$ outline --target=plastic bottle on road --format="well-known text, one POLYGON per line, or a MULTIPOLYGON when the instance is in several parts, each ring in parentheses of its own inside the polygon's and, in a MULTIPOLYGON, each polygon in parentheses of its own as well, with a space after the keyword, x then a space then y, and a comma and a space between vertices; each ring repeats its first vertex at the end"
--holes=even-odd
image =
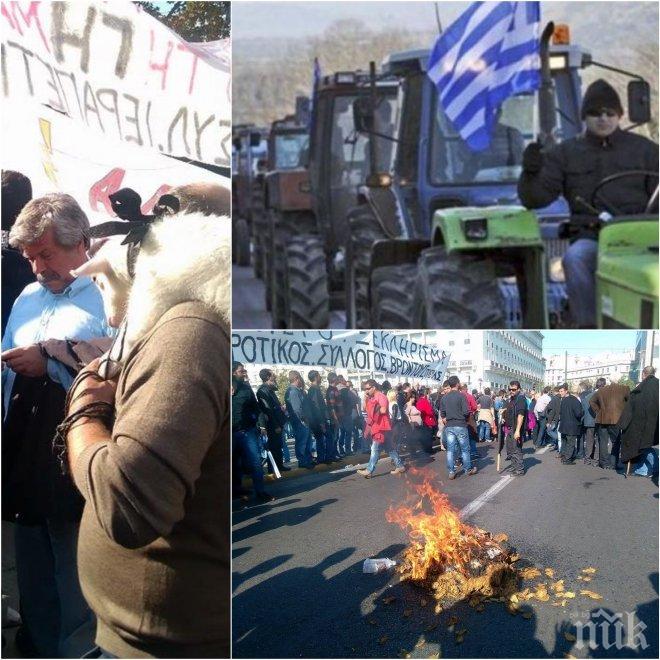
POLYGON ((379 558, 371 559, 365 559, 363 566, 363 573, 376 573, 384 571, 395 566, 396 562, 388 558, 379 558))

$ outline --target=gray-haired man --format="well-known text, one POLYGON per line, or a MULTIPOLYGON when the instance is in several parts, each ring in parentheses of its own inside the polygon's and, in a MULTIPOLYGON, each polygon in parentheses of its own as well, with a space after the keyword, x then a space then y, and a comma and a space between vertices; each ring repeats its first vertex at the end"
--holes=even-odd
POLYGON ((23 208, 10 232, 9 241, 29 262, 37 280, 26 287, 13 305, 2 341, 2 382, 4 393, 3 450, 3 516, 15 521, 16 564, 23 623, 36 652, 42 657, 78 657, 93 647, 94 619, 80 591, 76 561, 77 539, 83 501, 69 476, 64 474, 52 447, 56 426, 62 421, 65 395, 73 380, 73 374, 61 363, 47 357, 39 343, 51 339, 91 339, 106 336, 111 332, 104 315, 101 294, 89 277, 73 278, 69 272, 86 262, 89 223, 86 215, 70 195, 55 193, 31 201, 23 208))

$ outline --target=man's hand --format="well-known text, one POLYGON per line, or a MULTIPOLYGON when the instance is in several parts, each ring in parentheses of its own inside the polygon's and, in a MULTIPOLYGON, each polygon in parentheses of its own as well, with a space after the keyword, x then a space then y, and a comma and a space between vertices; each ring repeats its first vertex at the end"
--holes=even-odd
MULTIPOLYGON (((86 378, 78 382, 71 394, 71 404, 68 412, 69 414, 77 411, 87 404, 102 401, 112 404, 114 404, 117 385, 117 380, 112 380, 98 381, 92 378, 86 378)), ((83 372, 97 372, 100 364, 100 358, 96 358, 86 366, 83 372)))
POLYGON ((3 351, 1 355, 2 362, 6 363, 8 367, 18 374, 29 377, 39 377, 47 374, 47 358, 41 352, 40 347, 36 344, 20 347, 3 351))
POLYGON ((516 430, 514 433, 514 439, 517 443, 519 441, 521 436, 520 437, 520 432, 516 430))
POLYGON ((536 174, 542 170, 543 162, 542 145, 538 142, 531 142, 525 149, 523 153, 522 163, 523 171, 532 174, 536 174))

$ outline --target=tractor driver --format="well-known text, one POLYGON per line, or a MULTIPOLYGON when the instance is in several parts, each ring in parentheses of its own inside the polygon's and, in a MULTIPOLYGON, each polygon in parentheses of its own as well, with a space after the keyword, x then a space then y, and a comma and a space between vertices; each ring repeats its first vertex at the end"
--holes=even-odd
MULTIPOLYGON (((567 201, 575 224, 575 216, 594 214, 589 208, 590 203, 613 214, 632 214, 644 212, 658 180, 642 176, 626 177, 607 185, 595 201, 591 199, 598 183, 607 176, 630 170, 658 171, 658 145, 649 139, 639 135, 621 130, 619 126, 624 111, 616 90, 608 83, 600 78, 587 88, 583 99, 581 115, 586 124, 586 131, 581 135, 567 140, 543 152, 539 143, 529 143, 523 155, 523 170, 518 185, 518 194, 524 205, 531 209, 547 206, 562 194, 567 201)), ((563 264, 571 312, 578 327, 596 327, 595 275, 597 262, 597 231, 593 225, 576 224, 576 232, 563 258, 563 264)))

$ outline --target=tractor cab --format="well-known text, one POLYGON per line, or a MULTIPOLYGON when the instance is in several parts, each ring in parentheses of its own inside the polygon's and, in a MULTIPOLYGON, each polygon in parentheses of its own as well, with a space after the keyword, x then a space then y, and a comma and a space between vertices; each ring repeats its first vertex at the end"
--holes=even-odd
MULTIPOLYGON (((343 250, 349 228, 346 222, 346 213, 357 201, 358 188, 364 184, 370 168, 369 141, 365 135, 357 131, 354 122, 353 103, 369 94, 369 73, 362 71, 347 71, 325 76, 319 81, 313 106, 310 136, 309 171, 314 213, 318 230, 324 238, 326 251, 332 263, 330 269, 332 291, 339 292, 343 287, 343 250)), ((379 131, 392 135, 394 128, 397 87, 396 80, 378 82, 379 102, 376 110, 379 131)), ((388 154, 386 148, 381 148, 379 168, 388 166, 388 154)), ((386 140, 384 146, 392 146, 386 140)))

